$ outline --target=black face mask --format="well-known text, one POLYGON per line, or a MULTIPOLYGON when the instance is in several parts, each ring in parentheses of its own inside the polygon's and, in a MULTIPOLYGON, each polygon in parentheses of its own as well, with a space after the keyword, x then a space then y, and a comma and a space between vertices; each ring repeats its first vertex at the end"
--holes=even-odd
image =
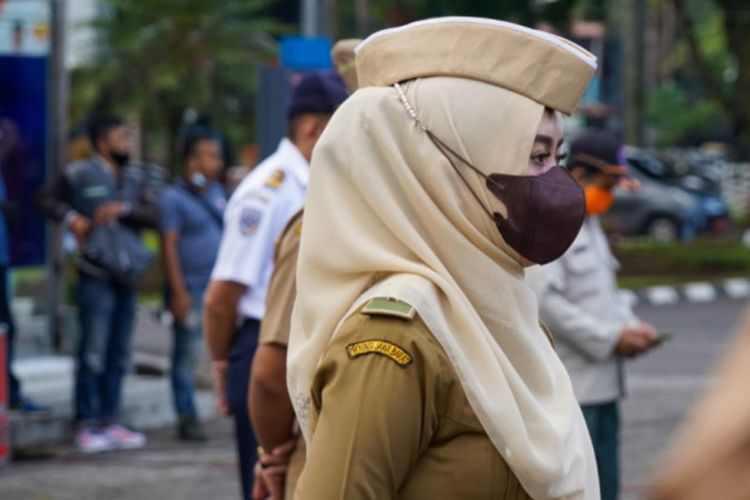
POLYGON ((120 167, 124 167, 129 161, 130 157, 129 153, 125 153, 111 152, 110 155, 113 161, 120 167))
POLYGON ((504 241, 522 256, 535 264, 546 264, 562 256, 576 238, 584 221, 585 211, 585 197, 583 189, 567 170, 559 166, 554 167, 544 174, 537 176, 518 176, 503 174, 485 174, 458 155, 430 132, 426 131, 431 140, 446 157, 488 215, 493 219, 504 241), (506 218, 497 212, 491 213, 481 202, 447 152, 459 159, 486 180, 487 189, 508 209, 506 218))

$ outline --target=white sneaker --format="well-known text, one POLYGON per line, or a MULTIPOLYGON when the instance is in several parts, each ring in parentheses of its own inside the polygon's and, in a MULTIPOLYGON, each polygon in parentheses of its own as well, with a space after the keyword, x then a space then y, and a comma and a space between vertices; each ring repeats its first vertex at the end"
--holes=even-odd
POLYGON ((75 443, 77 448, 81 453, 90 454, 102 453, 113 449, 112 441, 105 434, 90 427, 86 427, 78 431, 75 438, 75 443))
POLYGON ((105 437, 109 440, 111 447, 119 449, 134 449, 144 447, 146 443, 146 436, 142 433, 132 431, 121 425, 113 424, 105 427, 104 432, 105 437))

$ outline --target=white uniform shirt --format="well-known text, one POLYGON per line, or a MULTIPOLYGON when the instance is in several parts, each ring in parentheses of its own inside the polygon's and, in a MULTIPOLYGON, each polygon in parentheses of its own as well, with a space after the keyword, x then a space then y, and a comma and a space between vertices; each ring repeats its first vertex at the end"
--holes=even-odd
POLYGON ((625 394, 625 384, 622 360, 614 351, 623 327, 639 324, 630 307, 620 296, 615 274, 619 266, 611 251, 605 235, 597 217, 587 217, 577 238, 565 254, 558 260, 543 266, 535 266, 526 270, 527 281, 535 291, 539 300, 540 316, 554 337, 557 351, 570 376, 577 399, 582 404, 592 404, 612 402, 625 394))
POLYGON ((224 212, 224 228, 218 256, 211 276, 211 280, 236 282, 247 286, 249 290, 239 299, 238 314, 246 318, 262 319, 265 311, 266 294, 273 266, 273 253, 276 240, 293 215, 302 208, 305 199, 309 175, 309 164, 292 142, 284 138, 275 152, 250 172, 233 193, 224 212))

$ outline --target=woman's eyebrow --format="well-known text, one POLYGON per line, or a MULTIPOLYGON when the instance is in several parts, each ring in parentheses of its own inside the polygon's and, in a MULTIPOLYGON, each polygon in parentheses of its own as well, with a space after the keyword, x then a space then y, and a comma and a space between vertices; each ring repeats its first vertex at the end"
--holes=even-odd
POLYGON ((550 136, 544 135, 536 135, 535 140, 534 138, 534 143, 542 143, 548 147, 552 147, 554 143, 554 141, 550 136))

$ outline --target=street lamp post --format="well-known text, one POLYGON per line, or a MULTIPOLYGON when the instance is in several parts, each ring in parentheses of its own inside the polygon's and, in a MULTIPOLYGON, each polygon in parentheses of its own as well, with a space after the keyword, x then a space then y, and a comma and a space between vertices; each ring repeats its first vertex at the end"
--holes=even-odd
POLYGON ((326 36, 326 21, 327 19, 326 0, 301 0, 300 10, 301 14, 301 34, 306 37, 326 36))
MULTIPOLYGON (((68 80, 65 67, 66 27, 66 0, 50 0, 52 33, 50 49, 50 69, 49 92, 51 104, 50 110, 51 124, 49 132, 51 138, 47 174, 50 179, 61 171, 66 160, 67 110, 68 80)), ((62 341, 61 334, 60 309, 62 269, 64 259, 60 243, 61 237, 61 229, 48 224, 47 233, 48 250, 47 254, 48 284, 47 290, 48 326, 52 343, 55 350, 59 349, 62 341)))

